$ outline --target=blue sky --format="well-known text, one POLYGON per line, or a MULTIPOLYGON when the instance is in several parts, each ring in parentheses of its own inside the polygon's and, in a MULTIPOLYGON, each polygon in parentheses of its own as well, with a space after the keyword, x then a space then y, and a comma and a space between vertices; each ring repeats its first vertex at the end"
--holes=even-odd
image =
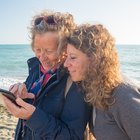
POLYGON ((92 23, 100 23, 105 25, 116 39, 116 43, 119 44, 140 44, 140 1, 138 0, 0 0, 0 44, 29 44, 30 42, 29 37, 29 33, 27 28, 30 24, 31 17, 35 15, 34 14, 43 10, 46 9, 62 12, 68 12, 72 14, 73 14, 75 21, 79 24, 88 22, 92 23))

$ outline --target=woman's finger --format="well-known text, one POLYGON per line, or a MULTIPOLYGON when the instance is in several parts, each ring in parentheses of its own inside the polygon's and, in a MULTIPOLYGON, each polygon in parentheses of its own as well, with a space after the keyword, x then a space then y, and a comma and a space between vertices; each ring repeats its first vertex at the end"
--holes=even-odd
POLYGON ((27 94, 26 96, 27 92, 27 89, 25 84, 23 83, 18 86, 18 91, 19 97, 24 98, 26 98, 27 94))

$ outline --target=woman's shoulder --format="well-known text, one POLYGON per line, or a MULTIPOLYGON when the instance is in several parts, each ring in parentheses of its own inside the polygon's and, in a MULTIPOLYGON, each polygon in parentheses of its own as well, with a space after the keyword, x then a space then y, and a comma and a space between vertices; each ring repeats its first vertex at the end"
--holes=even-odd
POLYGON ((133 84, 127 83, 121 83, 119 86, 114 89, 112 96, 114 97, 115 101, 115 105, 120 106, 124 105, 124 106, 129 104, 130 106, 130 104, 135 102, 135 99, 139 100, 140 103, 140 88, 137 86, 133 84))
POLYGON ((137 86, 133 84, 127 83, 120 83, 122 84, 118 85, 119 86, 115 88, 113 92, 113 95, 114 97, 120 99, 118 98, 124 99, 122 98, 126 98, 130 96, 131 97, 136 96, 140 96, 140 87, 137 86))

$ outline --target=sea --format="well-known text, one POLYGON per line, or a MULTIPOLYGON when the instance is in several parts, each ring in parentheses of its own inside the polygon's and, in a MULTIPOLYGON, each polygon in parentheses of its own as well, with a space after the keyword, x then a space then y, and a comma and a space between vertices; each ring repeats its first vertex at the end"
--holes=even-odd
POLYGON ((3 88, 8 89, 10 85, 11 85, 18 82, 24 82, 28 74, 27 61, 30 58, 34 56, 34 54, 32 50, 30 45, 20 44, 21 45, 9 44, 8 45, 4 44, 5 45, 0 45, 0 88, 3 88))
MULTIPOLYGON (((28 74, 27 61, 30 58, 34 56, 34 53, 33 53, 30 45, 24 44, 21 45, 17 44, 9 44, 7 45, 0 45, 0 88, 3 88, 8 89, 11 84, 13 84, 17 82, 24 82, 28 74)), ((117 49, 118 49, 119 57, 121 65, 121 70, 124 75, 125 75, 129 78, 138 83, 140 83, 140 45, 116 45, 117 49)))

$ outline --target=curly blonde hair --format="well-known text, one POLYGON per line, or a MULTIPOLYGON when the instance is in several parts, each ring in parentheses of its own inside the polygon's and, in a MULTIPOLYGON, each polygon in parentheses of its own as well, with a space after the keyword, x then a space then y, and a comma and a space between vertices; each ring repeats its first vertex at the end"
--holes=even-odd
POLYGON ((109 105, 113 104, 115 100, 112 96, 112 92, 114 88, 118 86, 122 81, 122 79, 120 71, 120 66, 117 51, 115 47, 115 40, 104 26, 100 24, 94 25, 87 24, 77 27, 68 39, 68 43, 71 44, 77 49, 81 51, 86 54, 89 58, 90 64, 87 70, 87 72, 85 78, 80 84, 84 90, 86 94, 86 101, 90 103, 98 108, 102 109, 106 109, 110 106, 109 105))
POLYGON ((40 13, 34 16, 32 20, 31 19, 31 24, 29 28, 30 30, 30 34, 32 50, 34 49, 34 41, 36 33, 41 35, 46 33, 47 32, 53 32, 58 34, 58 52, 60 53, 64 51, 61 50, 65 48, 64 46, 66 46, 66 42, 65 38, 70 34, 73 29, 75 29, 76 25, 74 21, 74 20, 73 16, 69 13, 64 13, 56 12, 48 10, 45 10, 40 13))

